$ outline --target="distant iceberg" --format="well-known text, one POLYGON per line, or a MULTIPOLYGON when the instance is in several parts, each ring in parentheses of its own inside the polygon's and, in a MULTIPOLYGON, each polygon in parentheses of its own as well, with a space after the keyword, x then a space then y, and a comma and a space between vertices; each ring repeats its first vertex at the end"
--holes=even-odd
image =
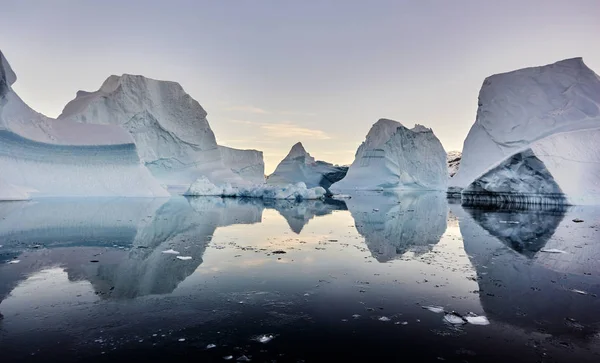
POLYGON ((246 181, 257 182, 264 182, 264 164, 262 152, 254 150, 241 150, 219 146, 207 120, 207 113, 198 102, 185 92, 179 83, 151 79, 137 75, 125 74, 121 76, 111 75, 96 92, 79 91, 75 99, 68 103, 58 120, 89 124, 106 124, 122 126, 129 132, 135 141, 142 160, 152 173, 161 183, 171 186, 188 186, 198 178, 204 176, 214 183, 241 183, 246 181))
POLYGON ((131 137, 121 127, 106 125, 85 125, 72 122, 54 120, 36 112, 27 106, 10 87, 16 80, 16 75, 0 51, 0 168, 2 172, 0 183, 0 196, 2 200, 26 199, 30 196, 116 196, 139 197, 161 197, 169 195, 152 176, 150 172, 142 165, 131 137))
POLYGON ((301 182, 295 184, 279 185, 257 184, 247 184, 235 186, 228 183, 217 186, 205 177, 201 177, 194 182, 185 193, 186 196, 211 196, 236 197, 270 199, 307 200, 323 199, 327 190, 321 187, 309 188, 301 182))
POLYGON ((332 186, 331 191, 338 192, 353 190, 371 190, 394 189, 421 190, 435 190, 446 191, 448 180, 448 171, 445 150, 431 129, 418 124, 412 129, 405 128, 401 123, 391 120, 381 119, 375 123, 358 149, 354 161, 348 171, 346 177, 332 186))
POLYGON ((575 58, 540 67, 527 68, 489 77, 485 80, 480 92, 477 118, 465 141, 460 168, 450 182, 451 187, 463 189, 463 200, 470 203, 510 202, 539 203, 600 204, 600 138, 600 78, 584 64, 581 58, 575 58))
POLYGON ((315 160, 305 149, 302 143, 298 142, 293 146, 288 154, 278 165, 274 172, 267 179, 267 184, 281 185, 301 182, 305 183, 308 188, 311 188, 319 186, 327 189, 334 183, 344 178, 349 167, 338 166, 322 161, 315 160))

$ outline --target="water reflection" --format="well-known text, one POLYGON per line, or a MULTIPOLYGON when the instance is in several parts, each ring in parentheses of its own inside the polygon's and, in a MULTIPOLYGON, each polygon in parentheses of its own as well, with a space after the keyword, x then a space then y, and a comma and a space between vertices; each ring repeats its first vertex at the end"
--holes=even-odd
POLYGON ((448 205, 444 193, 427 192, 429 193, 407 193, 399 194, 387 193, 356 195, 345 201, 355 221, 355 226, 359 233, 365 237, 365 242, 374 257, 380 262, 386 262, 398 257, 409 251, 420 254, 430 251, 432 246, 438 243, 447 228, 448 205))
POLYGON ((600 292, 600 285, 597 275, 599 268, 600 246, 597 226, 593 224, 600 216, 595 209, 543 210, 514 211, 490 210, 464 210, 457 205, 451 210, 460 217, 460 228, 464 241, 464 247, 477 272, 481 303, 487 315, 492 319, 527 329, 555 335, 580 336, 588 340, 600 330, 600 317, 596 314, 598 303, 597 296, 600 292), (576 224, 571 220, 577 217, 593 222, 587 225, 576 224))
POLYGON ((315 217, 324 216, 330 214, 335 210, 346 210, 346 204, 342 201, 337 201, 328 199, 327 201, 313 200, 300 202, 284 200, 267 200, 259 203, 264 203, 265 207, 271 208, 277 210, 281 216, 285 218, 291 230, 296 234, 300 234, 305 225, 307 225, 309 221, 315 217))

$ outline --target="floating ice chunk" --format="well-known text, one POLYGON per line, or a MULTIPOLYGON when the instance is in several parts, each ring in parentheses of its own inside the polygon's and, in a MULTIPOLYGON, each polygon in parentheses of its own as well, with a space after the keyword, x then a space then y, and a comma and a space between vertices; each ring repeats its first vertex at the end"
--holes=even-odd
POLYGON ((216 347, 216 345, 214 344, 208 344, 206 347, 206 349, 211 349, 216 347))
POLYGON ((176 256, 177 259, 186 261, 187 260, 192 260, 192 257, 190 256, 176 256))
POLYGON ((442 313, 444 312, 444 308, 443 307, 435 306, 422 306, 422 308, 430 311, 434 313, 442 313))
POLYGON ((331 198, 336 199, 351 199, 352 197, 350 195, 346 194, 335 194, 331 196, 331 198))
POLYGON ((587 292, 582 290, 572 289, 571 291, 576 293, 579 294, 584 295, 588 295, 588 293, 587 292))
POLYGON ((476 325, 489 325, 490 323, 486 316, 479 316, 475 314, 469 314, 469 315, 465 317, 466 321, 471 324, 476 325))
POLYGON ((383 316, 378 319, 380 321, 387 322, 391 320, 391 319, 385 316, 383 316))
POLYGON ((264 334, 266 335, 261 335, 255 338, 255 339, 257 342, 265 344, 271 341, 274 337, 275 336, 268 334, 264 334))
POLYGON ((237 357, 237 361, 244 362, 249 362, 250 360, 247 356, 244 355, 240 356, 238 359, 237 357))
POLYGON ((183 342, 187 339, 183 338, 179 338, 178 340, 179 342, 183 342))
POLYGON ((15 264, 20 263, 20 260, 12 260, 7 262, 9 264, 15 264))
POLYGON ((458 314, 454 312, 451 312, 444 315, 444 321, 454 325, 459 325, 466 324, 466 322, 464 318, 458 314))
POLYGON ((323 187, 308 188, 302 181, 296 184, 278 185, 273 185, 261 184, 233 186, 228 183, 218 186, 212 183, 205 177, 201 177, 194 182, 185 193, 186 196, 208 196, 237 197, 269 199, 304 200, 324 199, 326 191, 323 187))
POLYGON ((546 249, 544 248, 540 250, 540 252, 551 253, 559 253, 563 254, 568 252, 558 249, 546 249))
POLYGON ((161 252, 164 254, 172 254, 177 255, 181 253, 177 251, 172 249, 168 249, 170 250, 165 250, 161 252))
POLYGON ((233 359, 233 356, 229 355, 230 356, 224 356, 223 359, 225 360, 229 360, 233 359))
POLYGON ((352 318, 357 319, 361 317, 362 316, 358 314, 354 314, 353 313, 352 318))

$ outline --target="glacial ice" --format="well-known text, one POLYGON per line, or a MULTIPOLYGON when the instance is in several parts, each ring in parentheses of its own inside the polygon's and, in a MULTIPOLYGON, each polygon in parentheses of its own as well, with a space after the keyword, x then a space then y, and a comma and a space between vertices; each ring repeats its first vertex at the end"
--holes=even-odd
POLYGON ((600 199, 600 187, 598 183, 600 172, 600 147, 598 143, 600 124, 600 77, 585 65, 580 57, 540 67, 528 68, 488 77, 484 82, 479 95, 479 104, 476 120, 465 141, 460 169, 450 182, 451 187, 467 188, 467 198, 474 202, 496 199, 540 203, 553 202, 565 202, 575 204, 597 204, 600 199), (554 199, 554 190, 563 195, 563 201, 554 199), (480 197, 476 195, 479 191, 492 197, 480 197), (542 193, 533 193, 539 188, 543 188, 542 193))
POLYGON ((119 127, 107 125, 84 125, 71 122, 54 120, 36 112, 27 106, 13 90, 11 86, 18 79, 4 56, 0 51, 0 168, 2 172, 2 179, 0 183, 0 198, 5 199, 25 199, 29 196, 102 196, 155 197, 169 196, 141 163, 131 137, 119 127))
POLYGON ((291 184, 301 182, 305 183, 308 188, 311 188, 319 186, 327 189, 334 183, 344 178, 347 172, 348 167, 338 166, 322 161, 316 161, 304 148, 302 143, 298 142, 293 146, 288 154, 278 165, 274 172, 267 179, 268 184, 280 185, 291 184))
POLYGON ((261 152, 253 150, 240 150, 219 146, 206 118, 207 113, 177 82, 159 81, 136 75, 125 74, 121 76, 110 76, 102 85, 98 91, 92 92, 79 91, 74 99, 65 106, 59 120, 90 124, 106 124, 123 126, 134 139, 142 160, 152 173, 161 183, 171 186, 188 186, 201 176, 206 176, 212 183, 243 183, 245 178, 250 181, 264 181, 264 165, 261 152))
POLYGON ((333 192, 339 192, 351 190, 372 190, 395 189, 420 190, 447 190, 448 172, 445 152, 440 142, 431 130, 419 125, 412 129, 408 129, 398 122, 392 120, 380 119, 373 126, 356 152, 355 159, 349 169, 345 178, 330 187, 333 192))
POLYGON ((459 151, 451 151, 447 152, 447 158, 448 172, 450 177, 453 177, 458 171, 460 166, 462 155, 463 154, 459 151))
POLYGON ((309 188, 302 182, 294 184, 280 185, 259 184, 234 186, 228 183, 217 186, 209 181, 207 177, 199 177, 189 188, 184 195, 189 196, 209 196, 238 197, 268 199, 308 200, 322 199, 326 193, 325 189, 321 187, 309 188))

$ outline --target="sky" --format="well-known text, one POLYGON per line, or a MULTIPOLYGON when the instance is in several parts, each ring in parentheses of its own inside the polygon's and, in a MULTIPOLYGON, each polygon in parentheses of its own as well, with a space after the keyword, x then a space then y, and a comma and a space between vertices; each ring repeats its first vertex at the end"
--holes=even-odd
POLYGON ((548 64, 567 58, 582 57, 589 67, 600 73, 600 0, 453 0, 323 0, 319 1, 275 0, 118 1, 112 0, 0 0, 1 14, 0 48, 19 77, 13 88, 34 110, 55 118, 79 90, 96 91, 109 75, 126 73, 179 82, 208 112, 208 120, 220 144, 238 148, 258 149, 264 152, 267 173, 272 172, 294 143, 301 141, 314 158, 340 164, 349 164, 372 124, 381 118, 395 119, 410 128, 417 122, 432 128, 447 151, 460 149, 475 118, 478 92, 485 77, 521 68, 548 64))

